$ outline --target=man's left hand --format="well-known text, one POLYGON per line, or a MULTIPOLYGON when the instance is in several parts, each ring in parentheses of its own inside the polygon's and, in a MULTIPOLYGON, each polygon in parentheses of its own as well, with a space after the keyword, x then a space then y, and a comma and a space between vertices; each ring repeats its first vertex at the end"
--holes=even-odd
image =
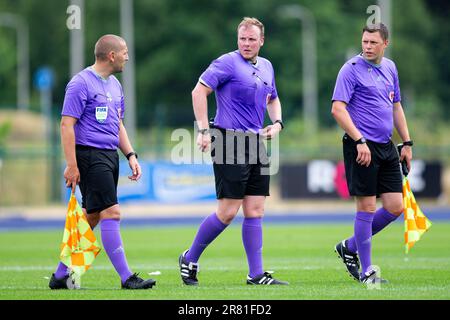
POLYGON ((127 177, 129 178, 129 179, 133 181, 137 181, 141 176, 142 173, 141 168, 135 156, 131 156, 129 160, 129 165, 132 171, 132 175, 127 177))
POLYGON ((412 151, 412 150, 411 146, 408 146, 404 145, 401 149, 400 162, 403 162, 401 161, 406 160, 406 162, 408 170, 409 172, 411 169, 412 151))
POLYGON ((262 130, 262 134, 261 134, 265 139, 269 140, 273 138, 280 132, 282 128, 280 123, 274 123, 276 124, 269 125, 262 130))

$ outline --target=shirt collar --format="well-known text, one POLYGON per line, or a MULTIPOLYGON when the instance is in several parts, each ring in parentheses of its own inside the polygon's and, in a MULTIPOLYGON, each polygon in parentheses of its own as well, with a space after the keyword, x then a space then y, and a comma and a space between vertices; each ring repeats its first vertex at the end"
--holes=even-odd
POLYGON ((99 74, 96 72, 92 66, 88 67, 88 69, 100 80, 106 83, 108 81, 109 77, 108 78, 104 78, 99 74))
POLYGON ((381 64, 376 64, 369 61, 365 58, 364 57, 362 53, 360 53, 359 57, 368 64, 374 67, 379 69, 379 68, 383 67, 382 66, 381 62, 383 61, 383 57, 382 59, 380 63, 381 64))
POLYGON ((239 50, 234 51, 241 57, 241 59, 248 63, 249 65, 256 69, 258 69, 259 65, 259 58, 257 55, 256 62, 254 65, 251 61, 245 59, 240 53, 239 50))

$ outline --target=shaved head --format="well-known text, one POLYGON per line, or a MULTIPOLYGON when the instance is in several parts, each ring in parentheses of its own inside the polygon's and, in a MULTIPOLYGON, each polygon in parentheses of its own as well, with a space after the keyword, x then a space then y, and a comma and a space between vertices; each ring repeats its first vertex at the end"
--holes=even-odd
POLYGON ((94 53, 97 60, 101 60, 102 61, 107 60, 108 54, 112 51, 117 52, 121 50, 126 44, 125 40, 122 38, 116 35, 110 34, 103 36, 99 38, 95 45, 94 53))

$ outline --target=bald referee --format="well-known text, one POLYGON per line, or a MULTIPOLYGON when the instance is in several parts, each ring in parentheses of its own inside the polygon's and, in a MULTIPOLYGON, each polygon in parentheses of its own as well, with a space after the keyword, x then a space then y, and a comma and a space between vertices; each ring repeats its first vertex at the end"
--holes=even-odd
MULTIPOLYGON (((109 258, 120 277, 122 289, 148 289, 157 283, 152 279, 144 280, 131 271, 128 265, 120 232, 121 213, 117 198, 117 189, 119 170, 119 157, 117 151, 118 147, 128 160, 132 173, 128 178, 136 182, 141 176, 141 169, 123 123, 125 109, 123 91, 121 85, 114 74, 122 71, 128 59, 128 51, 126 43, 121 37, 114 35, 103 35, 95 45, 95 63, 75 75, 67 85, 62 113, 61 128, 61 137, 66 163, 64 174, 67 187, 71 187, 73 193, 78 183, 82 194, 82 208, 92 229, 100 222, 102 244, 109 258)), ((49 283, 50 289, 66 289, 73 288, 73 280, 69 274, 66 266, 60 262, 49 283)))

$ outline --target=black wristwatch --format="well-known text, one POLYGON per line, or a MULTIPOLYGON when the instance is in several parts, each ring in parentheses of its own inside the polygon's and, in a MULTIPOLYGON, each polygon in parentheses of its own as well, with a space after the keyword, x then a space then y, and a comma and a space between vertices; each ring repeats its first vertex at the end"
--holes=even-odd
POLYGON ((277 121, 273 122, 273 124, 279 123, 281 127, 281 131, 282 130, 284 129, 284 125, 282 121, 283 120, 275 120, 277 121))
POLYGON ((133 151, 129 153, 126 155, 126 157, 128 161, 130 157, 134 155, 136 158, 137 160, 138 158, 138 154, 135 152, 133 151))
POLYGON ((364 137, 362 137, 358 140, 354 142, 357 144, 366 144, 367 141, 366 140, 364 137))
POLYGON ((414 141, 411 140, 403 142, 403 146, 413 146, 413 142, 414 141))
POLYGON ((205 129, 199 129, 198 132, 203 135, 208 134, 209 133, 209 129, 207 128, 203 128, 205 129))

